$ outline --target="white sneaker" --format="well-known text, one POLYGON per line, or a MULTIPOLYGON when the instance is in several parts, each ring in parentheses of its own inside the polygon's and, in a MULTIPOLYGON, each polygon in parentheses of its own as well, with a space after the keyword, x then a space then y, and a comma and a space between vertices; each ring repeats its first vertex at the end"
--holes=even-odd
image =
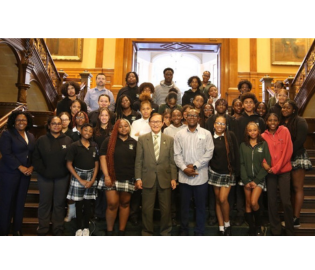
POLYGON ((75 204, 68 204, 67 216, 64 219, 65 222, 70 222, 72 218, 76 218, 76 209, 75 204))
POLYGON ((90 233, 88 228, 85 228, 83 231, 82 236, 90 236, 90 233))
POLYGON ((83 236, 82 230, 80 228, 78 231, 77 229, 75 236, 83 236))

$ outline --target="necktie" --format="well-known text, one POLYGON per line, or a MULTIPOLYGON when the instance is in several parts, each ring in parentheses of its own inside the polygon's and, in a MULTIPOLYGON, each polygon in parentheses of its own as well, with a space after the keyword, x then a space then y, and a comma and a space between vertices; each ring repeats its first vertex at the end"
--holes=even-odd
POLYGON ((159 150, 158 137, 159 137, 158 135, 154 135, 154 143, 153 141, 154 145, 154 149, 156 160, 157 161, 159 157, 159 150))

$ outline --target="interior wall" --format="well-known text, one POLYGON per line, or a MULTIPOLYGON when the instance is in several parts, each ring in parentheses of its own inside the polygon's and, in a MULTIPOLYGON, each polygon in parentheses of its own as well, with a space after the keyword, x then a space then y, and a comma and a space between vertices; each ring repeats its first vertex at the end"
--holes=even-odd
POLYGON ((30 87, 27 92, 27 104, 28 110, 33 111, 49 111, 45 98, 42 92, 39 87, 35 81, 33 81, 30 83, 30 87))
POLYGON ((9 46, 5 44, 0 44, 0 91, 1 95, 0 98, 1 102, 16 102, 18 98, 18 89, 15 84, 17 83, 18 76, 18 72, 17 61, 15 56, 13 52, 9 46))

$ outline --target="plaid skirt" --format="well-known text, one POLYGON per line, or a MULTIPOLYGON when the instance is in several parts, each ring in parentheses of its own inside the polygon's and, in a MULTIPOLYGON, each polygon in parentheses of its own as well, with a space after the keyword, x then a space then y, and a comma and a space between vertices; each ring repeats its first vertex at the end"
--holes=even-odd
POLYGON ((99 181, 98 184, 97 189, 109 191, 111 190, 115 190, 119 192, 124 192, 133 193, 135 189, 135 187, 134 180, 126 180, 122 181, 120 180, 116 180, 114 184, 110 187, 105 186, 104 180, 104 176, 102 176, 99 181))
MULTIPOLYGON (((81 201, 84 199, 96 199, 96 194, 95 190, 96 186, 96 180, 91 187, 87 189, 82 185, 80 183, 73 175, 71 178, 70 185, 67 197, 67 199, 75 201, 81 201)), ((84 170, 77 168, 75 168, 76 173, 84 180, 91 181, 92 177, 93 177, 94 169, 88 170, 84 170)))
POLYGON ((310 160, 306 151, 303 154, 295 156, 293 159, 292 161, 291 159, 292 170, 303 169, 307 171, 310 170, 312 170, 312 164, 310 160))
POLYGON ((224 187, 235 186, 236 184, 236 179, 234 174, 231 175, 227 174, 219 174, 211 170, 211 169, 209 166, 208 177, 209 175, 208 184, 213 185, 219 187, 224 187))
MULTIPOLYGON (((258 185, 261 189, 262 188, 263 191, 267 191, 267 188, 265 178, 263 182, 258 184, 257 187, 258 185)), ((241 179, 238 183, 240 186, 245 186, 245 185, 242 181, 241 179)))

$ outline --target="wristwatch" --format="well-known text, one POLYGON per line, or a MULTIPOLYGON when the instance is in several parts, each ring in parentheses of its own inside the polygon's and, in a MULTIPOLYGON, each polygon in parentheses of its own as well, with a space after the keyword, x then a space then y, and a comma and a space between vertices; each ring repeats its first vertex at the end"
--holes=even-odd
POLYGON ((197 166, 195 164, 193 167, 194 170, 197 170, 197 166))

